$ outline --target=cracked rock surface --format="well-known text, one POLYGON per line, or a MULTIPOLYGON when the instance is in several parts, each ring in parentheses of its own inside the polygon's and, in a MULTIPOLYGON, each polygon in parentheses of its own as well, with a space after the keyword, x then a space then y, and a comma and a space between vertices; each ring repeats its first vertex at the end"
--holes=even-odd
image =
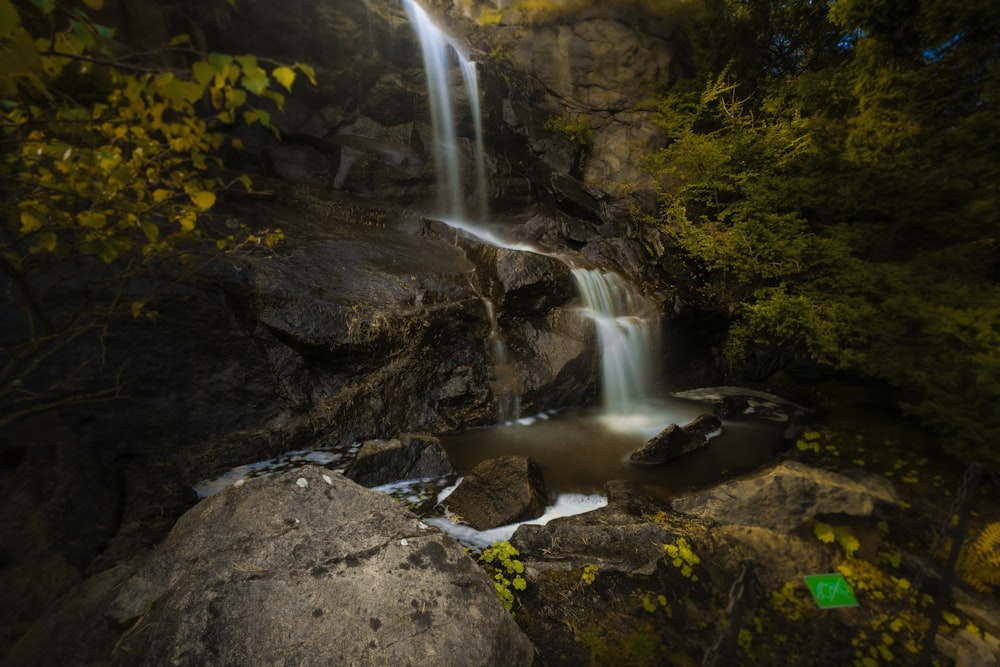
POLYGON ((325 469, 310 466, 283 476, 255 479, 202 501, 181 518, 167 539, 147 555, 99 574, 76 589, 39 621, 8 657, 7 664, 171 664, 402 665, 413 664, 530 665, 533 653, 530 643, 500 603, 489 580, 457 543, 425 524, 386 495, 369 490, 325 469))

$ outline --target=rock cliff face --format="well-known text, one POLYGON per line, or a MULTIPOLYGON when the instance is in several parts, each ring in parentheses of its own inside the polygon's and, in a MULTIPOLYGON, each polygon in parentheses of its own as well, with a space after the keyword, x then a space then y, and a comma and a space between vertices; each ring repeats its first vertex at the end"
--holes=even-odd
MULTIPOLYGON (((94 477, 106 482, 96 513, 107 518, 85 557, 72 559, 61 586, 120 562, 163 538, 175 519, 195 501, 190 485, 230 467, 306 446, 395 436, 403 431, 436 433, 496 421, 502 394, 516 392, 524 413, 587 404, 596 398, 596 355, 591 328, 579 315, 568 266, 551 255, 568 252, 577 263, 618 269, 661 304, 672 299, 648 253, 664 246, 659 233, 633 225, 621 195, 623 182, 643 182, 631 143, 655 141, 658 133, 642 108, 648 89, 671 82, 681 61, 669 36, 648 36, 632 26, 641 22, 613 10, 529 25, 510 12, 490 26, 479 20, 491 3, 427 3, 442 25, 479 55, 490 193, 497 221, 550 254, 529 254, 487 246, 423 216, 436 202, 432 131, 420 50, 399 0, 292 0, 282 3, 175 0, 153 4, 139 0, 108 0, 99 18, 139 51, 151 50, 175 34, 189 33, 196 48, 313 65, 318 84, 298 81, 283 110, 271 109, 281 140, 265 131, 235 128, 247 150, 226 157, 231 167, 259 174, 257 193, 249 200, 220 200, 218 224, 282 227, 287 240, 272 253, 210 263, 184 275, 165 275, 155 304, 159 321, 112 322, 102 346, 81 350, 81 358, 106 360, 102 388, 123 380, 128 399, 107 409, 71 408, 61 416, 76 434, 75 455, 98 467, 94 477), (595 135, 585 148, 546 126, 551 119, 586 119, 595 135), (498 334, 505 342, 507 366, 501 379, 493 363, 498 334)), ((74 480, 74 466, 56 467, 29 454, 43 444, 36 435, 12 434, 3 466, 11 476, 58 475, 74 480)), ((467 151, 473 131, 467 105, 457 104, 460 143, 467 151)), ((7 526, 3 540, 22 540, 19 526, 7 526)), ((38 608, 9 623, 20 632, 38 608)), ((46 549, 58 552, 72 549, 45 536, 46 549)), ((30 563, 30 551, 9 553, 30 563)))
MULTIPOLYGON (((662 248, 663 240, 653 231, 631 227, 625 194, 647 203, 654 187, 637 155, 665 139, 649 111, 648 99, 686 73, 688 48, 681 28, 651 20, 640 9, 602 6, 528 13, 481 0, 428 0, 422 3, 443 29, 472 54, 479 70, 490 196, 497 217, 541 203, 558 216, 556 240, 574 247, 593 245, 602 262, 643 283, 649 266, 636 266, 629 256, 644 247, 662 248), (630 244, 607 244, 614 239, 631 239, 630 244), (584 130, 571 137, 566 125, 584 130)), ((307 62, 316 69, 318 85, 297 84, 283 111, 270 110, 282 134, 280 141, 263 129, 242 132, 247 151, 233 158, 243 167, 381 202, 425 209, 434 207, 433 134, 420 48, 400 0, 293 0, 277 8, 269 4, 174 0, 152 9, 134 0, 119 0, 114 21, 136 26, 128 34, 149 42, 168 33, 191 33, 196 45, 211 51, 250 52, 281 62, 307 62)), ((455 106, 460 148, 472 157, 473 121, 468 103, 460 98, 455 106)), ((471 193, 473 173, 459 174, 471 193)), ((457 84, 461 77, 456 65, 451 73, 457 84)))

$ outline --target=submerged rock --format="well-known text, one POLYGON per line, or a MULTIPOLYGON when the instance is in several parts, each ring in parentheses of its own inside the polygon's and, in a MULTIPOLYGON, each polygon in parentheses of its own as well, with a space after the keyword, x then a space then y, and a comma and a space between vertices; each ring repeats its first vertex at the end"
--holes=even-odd
POLYGON ((345 473, 348 478, 369 488, 407 479, 443 477, 453 472, 450 461, 439 439, 430 435, 405 434, 397 438, 386 440, 371 440, 364 442, 358 452, 355 460, 345 473))
POLYGON ((646 465, 655 465, 664 463, 701 448, 708 444, 709 436, 715 432, 720 430, 722 426, 721 421, 713 415, 704 414, 682 427, 672 423, 630 455, 629 459, 631 463, 646 465))
POLYGON ((751 409, 751 405, 747 397, 731 395, 732 396, 724 396, 715 403, 713 409, 714 415, 721 419, 726 419, 735 420, 740 419, 751 409))
POLYGON ((284 476, 256 479, 204 500, 183 516, 165 542, 146 556, 93 577, 51 609, 7 656, 6 665, 71 664, 165 665, 236 664, 328 665, 379 664, 530 665, 533 647, 501 604, 490 581, 456 542, 425 525, 388 496, 365 489, 325 469, 310 466, 284 476))
POLYGON ((457 520, 478 530, 485 530, 537 518, 543 514, 547 503, 547 493, 541 468, 527 456, 505 456, 482 462, 474 468, 444 502, 448 510, 456 515, 457 520))
POLYGON ((710 489, 673 500, 672 506, 675 511, 705 519, 710 519, 724 525, 756 526, 782 532, 790 532, 819 515, 842 514, 857 516, 869 516, 874 510, 877 503, 898 503, 898 494, 888 481, 876 475, 859 475, 854 478, 792 461, 786 461, 766 470, 750 476, 730 481, 710 489))

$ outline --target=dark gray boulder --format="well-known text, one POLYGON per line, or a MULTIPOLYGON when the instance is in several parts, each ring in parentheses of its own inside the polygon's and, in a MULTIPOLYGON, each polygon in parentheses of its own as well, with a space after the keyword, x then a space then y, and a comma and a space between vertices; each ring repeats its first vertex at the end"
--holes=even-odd
POLYGON ((451 474, 453 470, 449 459, 438 438, 429 435, 413 434, 404 434, 399 437, 386 440, 371 440, 364 442, 358 452, 355 460, 344 474, 350 479, 369 488, 407 479, 428 478, 436 478, 451 474))
POLYGON ((408 664, 529 665, 534 649, 498 600, 491 582, 457 543, 425 524, 386 495, 363 488, 323 468, 310 466, 282 476, 255 479, 202 501, 179 520, 168 538, 146 556, 92 577, 50 610, 9 653, 5 665, 71 664, 164 665, 403 665, 408 664))
POLYGON ((457 520, 478 530, 485 530, 537 518, 543 514, 547 503, 547 494, 542 470, 533 460, 523 456, 504 456, 482 462, 474 468, 445 500, 444 504, 457 520))
POLYGON ((682 427, 675 424, 671 424, 630 455, 629 459, 631 463, 646 465, 655 465, 664 463, 701 448, 708 444, 709 435, 721 429, 722 425, 720 420, 716 416, 704 414, 682 427))

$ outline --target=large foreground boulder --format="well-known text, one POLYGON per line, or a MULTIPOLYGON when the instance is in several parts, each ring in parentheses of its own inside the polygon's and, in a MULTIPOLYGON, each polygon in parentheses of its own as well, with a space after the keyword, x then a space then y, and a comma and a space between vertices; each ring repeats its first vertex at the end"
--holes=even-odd
POLYGON ((102 573, 84 583, 39 621, 14 649, 4 664, 233 665, 529 665, 533 656, 532 647, 497 598, 492 584, 456 542, 424 524, 386 495, 364 489, 341 476, 313 466, 283 476, 255 479, 202 501, 179 520, 168 538, 147 556, 102 573))

